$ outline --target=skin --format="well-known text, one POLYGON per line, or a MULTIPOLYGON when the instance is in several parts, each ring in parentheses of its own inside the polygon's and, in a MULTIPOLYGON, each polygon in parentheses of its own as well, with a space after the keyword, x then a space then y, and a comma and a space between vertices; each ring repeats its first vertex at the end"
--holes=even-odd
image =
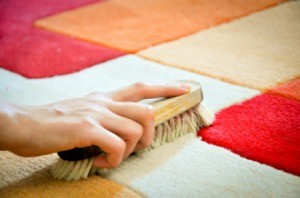
POLYGON ((93 93, 86 96, 58 102, 41 106, 18 106, 3 102, 0 102, 0 150, 5 150, 10 151, 18 155, 27 157, 43 155, 71 149, 76 147, 80 148, 95 145, 101 148, 106 153, 97 157, 93 163, 96 166, 104 168, 112 168, 116 167, 133 152, 149 147, 154 137, 154 113, 153 108, 149 105, 138 103, 137 102, 143 99, 162 97, 171 97, 187 93, 189 90, 189 86, 185 84, 177 85, 152 85, 141 83, 137 83, 130 86, 115 91, 103 93, 99 92, 93 93))

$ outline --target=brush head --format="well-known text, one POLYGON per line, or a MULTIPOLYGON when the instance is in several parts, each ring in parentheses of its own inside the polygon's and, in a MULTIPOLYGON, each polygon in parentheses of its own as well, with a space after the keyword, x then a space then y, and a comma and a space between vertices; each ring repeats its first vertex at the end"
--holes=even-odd
MULTIPOLYGON (((139 152, 148 151, 169 142, 171 142, 184 135, 190 133, 196 133, 201 128, 212 124, 214 116, 201 105, 200 104, 203 98, 201 88, 199 83, 192 81, 177 81, 177 83, 188 83, 191 85, 191 89, 189 93, 181 96, 159 100, 149 103, 153 106, 155 113, 155 136, 150 147, 139 152)), ((57 164, 52 169, 52 174, 55 178, 69 180, 77 180, 83 178, 87 178, 88 175, 99 173, 103 170, 92 166, 92 162, 95 157, 102 153, 101 149, 95 146, 89 146, 91 147, 77 148, 71 150, 59 152, 58 154, 61 158, 57 164)))

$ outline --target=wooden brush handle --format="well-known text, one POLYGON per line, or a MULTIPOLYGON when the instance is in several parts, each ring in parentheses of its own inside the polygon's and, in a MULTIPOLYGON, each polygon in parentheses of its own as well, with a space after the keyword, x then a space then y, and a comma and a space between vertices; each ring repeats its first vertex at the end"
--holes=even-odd
MULTIPOLYGON (((196 106, 202 101, 203 97, 201 87, 199 83, 195 81, 183 80, 173 82, 179 84, 183 83, 188 84, 191 86, 189 93, 176 97, 151 100, 145 100, 141 103, 146 103, 151 105, 154 109, 155 114, 155 118, 154 122, 156 126, 196 106)), ((99 147, 95 146, 89 146, 91 147, 79 148, 75 148, 70 150, 59 152, 57 153, 62 159, 70 161, 76 161, 85 159, 93 157, 98 155, 103 152, 99 147)))
POLYGON ((159 100, 153 101, 149 103, 154 108, 155 116, 155 121, 154 119, 155 126, 172 118, 188 110, 197 105, 202 101, 203 97, 201 87, 199 83, 195 81, 183 80, 179 80, 181 81, 175 81, 175 83, 182 83, 189 84, 191 87, 189 93, 175 97, 169 98, 164 98, 159 100))

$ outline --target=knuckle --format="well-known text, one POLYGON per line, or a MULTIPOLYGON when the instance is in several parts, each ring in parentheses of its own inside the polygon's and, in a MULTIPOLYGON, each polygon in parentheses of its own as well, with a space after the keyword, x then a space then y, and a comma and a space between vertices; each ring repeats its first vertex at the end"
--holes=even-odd
POLYGON ((142 136, 143 132, 143 127, 141 125, 137 124, 131 128, 130 131, 131 137, 134 139, 138 139, 142 136))
POLYGON ((154 110, 152 106, 149 106, 146 111, 147 113, 146 114, 147 118, 153 120, 154 118, 154 110))
POLYGON ((107 104, 106 108, 107 106, 107 109, 113 112, 114 110, 119 109, 119 106, 121 106, 121 103, 113 101, 107 101, 106 106, 107 104))
POLYGON ((87 94, 86 100, 88 104, 90 104, 95 105, 93 104, 100 105, 98 104, 103 105, 104 105, 110 101, 110 98, 108 97, 104 94, 100 92, 96 92, 92 93, 88 95, 87 94))
POLYGON ((82 118, 80 122, 78 127, 76 126, 77 129, 84 131, 89 130, 94 127, 95 127, 95 121, 91 118, 87 116, 86 116, 82 118))
POLYGON ((114 146, 114 152, 120 156, 124 156, 123 155, 126 149, 126 143, 121 139, 119 139, 115 141, 114 146))
POLYGON ((147 85, 145 83, 141 82, 136 82, 138 83, 133 84, 133 88, 136 90, 141 91, 141 92, 144 91, 144 90, 147 85))
POLYGON ((86 106, 91 108, 95 107, 93 106, 96 105, 102 102, 100 101, 102 100, 97 99, 99 98, 90 97, 87 101, 86 106))
POLYGON ((83 125, 88 126, 94 126, 94 120, 91 118, 87 116, 85 117, 83 117, 82 122, 83 125))
POLYGON ((126 143, 121 139, 119 140, 115 140, 114 143, 113 151, 111 152, 113 152, 115 156, 115 160, 110 161, 110 164, 112 168, 117 168, 120 164, 121 163, 124 156, 124 155, 126 148, 126 143))
POLYGON ((143 88, 147 85, 143 82, 137 82, 132 85, 135 87, 139 88, 143 88))
POLYGON ((153 107, 149 105, 145 105, 147 106, 144 106, 143 114, 142 114, 144 119, 146 122, 153 121, 154 119, 155 112, 154 111, 153 107))

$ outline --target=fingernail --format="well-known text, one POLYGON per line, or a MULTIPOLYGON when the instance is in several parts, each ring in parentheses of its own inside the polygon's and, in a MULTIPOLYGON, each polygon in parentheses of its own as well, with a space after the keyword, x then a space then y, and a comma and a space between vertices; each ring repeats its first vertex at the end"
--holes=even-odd
POLYGON ((179 84, 178 87, 183 89, 190 90, 190 87, 192 87, 188 84, 179 84))

